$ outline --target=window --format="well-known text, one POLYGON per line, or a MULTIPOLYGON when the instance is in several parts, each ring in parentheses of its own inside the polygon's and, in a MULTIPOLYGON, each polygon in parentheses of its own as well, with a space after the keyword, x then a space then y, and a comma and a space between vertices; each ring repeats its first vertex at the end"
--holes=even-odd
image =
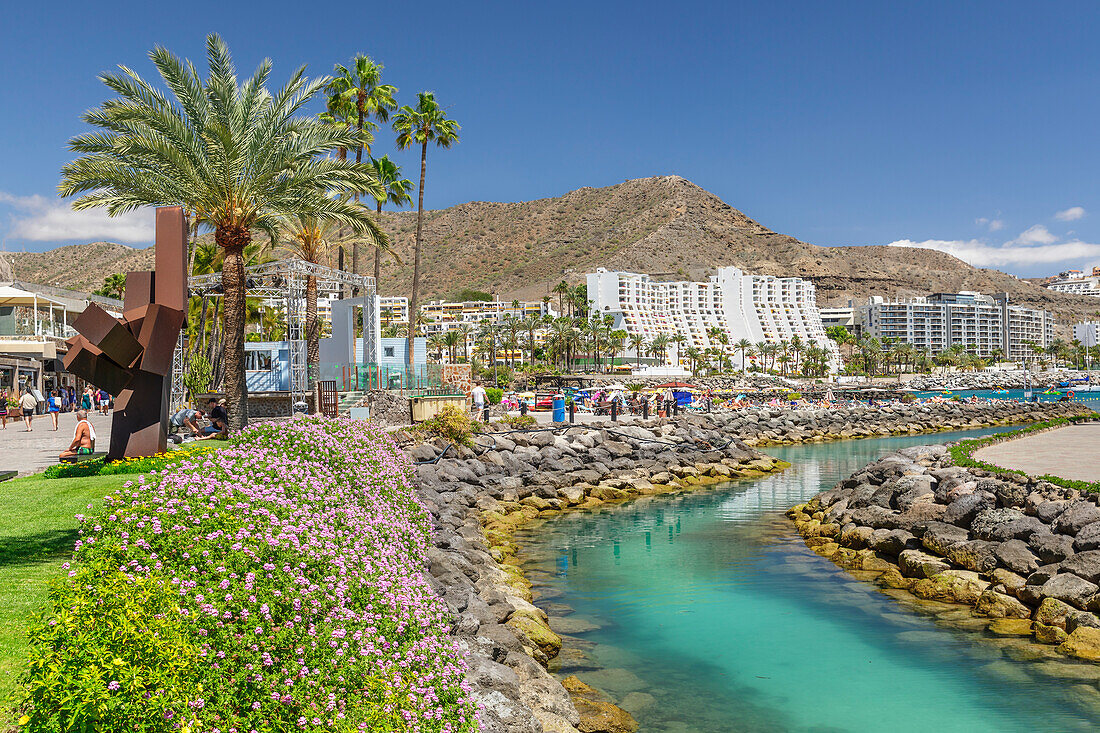
POLYGON ((395 347, 391 346, 385 346, 384 349, 384 356, 387 358, 393 358, 395 355, 395 347))
POLYGON ((250 350, 245 352, 245 369, 248 371, 272 371, 272 352, 269 350, 250 350))

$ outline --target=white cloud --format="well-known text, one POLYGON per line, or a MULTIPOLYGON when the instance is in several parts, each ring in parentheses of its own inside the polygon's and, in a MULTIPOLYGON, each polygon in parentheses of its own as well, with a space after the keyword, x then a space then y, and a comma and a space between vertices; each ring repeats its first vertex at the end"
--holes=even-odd
POLYGON ((1054 217, 1056 220, 1066 222, 1080 220, 1087 214, 1084 208, 1080 206, 1075 206, 1055 213, 1054 217))
POLYGON ((1024 231, 1016 238, 1005 244, 1008 245, 1035 246, 1054 244, 1059 238, 1050 232, 1046 227, 1040 224, 1036 224, 1024 231))
POLYGON ((990 244, 981 240, 927 240, 919 242, 906 239, 892 242, 887 246, 923 248, 946 252, 976 267, 1002 267, 1040 265, 1064 262, 1100 259, 1100 244, 1089 243, 1076 240, 1042 246, 1019 243, 1015 240, 999 245, 990 244))
POLYGON ((1000 219, 992 219, 985 217, 981 217, 975 220, 975 223, 982 227, 986 227, 991 232, 998 231, 1004 228, 1005 222, 1000 219))
POLYGON ((92 241, 111 241, 129 244, 150 243, 154 240, 154 216, 152 211, 138 211, 110 218, 104 209, 74 211, 68 203, 38 195, 20 197, 0 191, 0 204, 7 204, 17 212, 11 216, 11 226, 6 234, 9 239, 39 242, 55 242, 79 240, 92 241))

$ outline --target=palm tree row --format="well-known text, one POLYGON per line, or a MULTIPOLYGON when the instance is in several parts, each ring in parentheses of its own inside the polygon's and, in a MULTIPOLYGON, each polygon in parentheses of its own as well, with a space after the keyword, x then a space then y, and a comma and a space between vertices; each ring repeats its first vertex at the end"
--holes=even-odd
MULTIPOLYGON (((194 226, 212 230, 220 264, 223 291, 224 387, 229 403, 230 428, 237 431, 247 423, 247 394, 244 379, 244 340, 246 317, 245 252, 257 234, 265 234, 273 247, 283 237, 297 256, 314 261, 324 259, 338 229, 364 236, 375 250, 376 272, 389 241, 359 197, 373 197, 379 211, 385 202, 401 205, 409 200, 410 185, 388 158, 369 158, 373 120, 386 121, 391 111, 397 149, 420 145, 421 165, 410 316, 415 317, 418 293, 427 144, 448 147, 458 141, 458 128, 428 92, 419 93, 416 106, 396 107, 394 87, 381 84, 381 66, 364 56, 356 56, 349 67, 337 66, 335 77, 308 79, 302 66, 278 90, 267 89, 272 63, 266 59, 244 82, 239 81, 228 48, 218 35, 209 35, 206 46, 209 73, 204 80, 192 64, 157 46, 149 55, 168 91, 160 90, 127 67, 99 77, 117 96, 85 114, 82 120, 98 130, 72 138, 69 147, 80 156, 63 168, 59 192, 64 197, 76 196, 74 210, 104 207, 113 216, 150 206, 180 205, 190 214, 194 226), (307 103, 327 91, 327 112, 318 118, 302 114, 307 103), (349 150, 356 150, 354 162, 348 159, 349 150)), ((308 359, 316 372, 316 300, 311 297, 313 318, 307 317, 308 359)))

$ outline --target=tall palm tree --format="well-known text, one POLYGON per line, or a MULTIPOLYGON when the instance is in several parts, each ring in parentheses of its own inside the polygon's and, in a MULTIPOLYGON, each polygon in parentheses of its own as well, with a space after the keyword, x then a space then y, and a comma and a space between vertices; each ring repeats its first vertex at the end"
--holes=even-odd
POLYGON ((457 363, 457 350, 464 340, 464 334, 457 330, 452 329, 445 332, 442 337, 443 344, 447 347, 449 356, 449 363, 457 363))
MULTIPOLYGON (((331 237, 339 223, 337 220, 322 218, 312 214, 299 214, 295 216, 284 216, 279 218, 279 226, 288 241, 288 254, 305 262, 320 265, 328 262, 332 242, 331 237)), ((307 349, 307 378, 311 389, 319 375, 319 351, 320 327, 317 310, 318 290, 316 277, 311 274, 306 277, 305 308, 305 325, 307 349)), ((379 250, 389 250, 389 243, 386 235, 368 215, 363 220, 366 234, 379 250)))
MULTIPOLYGON (((384 203, 389 202, 400 208, 411 201, 412 182, 407 179, 401 178, 401 168, 385 155, 381 159, 371 158, 371 162, 377 172, 377 179, 382 188, 382 195, 376 198, 377 212, 380 216, 384 203)), ((379 287, 382 250, 375 248, 374 257, 374 269, 375 287, 379 287)))
POLYGON ((746 338, 740 338, 734 345, 741 353, 741 359, 742 365, 740 370, 744 373, 746 370, 746 354, 752 347, 752 343, 746 338))
MULTIPOLYGON (((393 129, 397 133, 396 144, 399 149, 404 150, 415 144, 421 145, 421 167, 418 191, 418 208, 414 250, 412 293, 409 303, 410 314, 417 310, 419 289, 422 231, 424 188, 426 172, 426 155, 428 144, 432 142, 445 149, 458 142, 460 125, 446 116, 446 112, 438 105, 432 92, 420 92, 416 108, 406 105, 400 108, 394 118, 393 129)), ((411 366, 413 359, 413 345, 410 339, 407 351, 407 362, 411 366)))
POLYGON ((554 287, 553 292, 558 295, 559 303, 559 315, 563 316, 565 315, 564 308, 564 299, 570 290, 568 283, 564 280, 554 287))
POLYGON ((374 125, 370 118, 374 118, 381 122, 388 121, 390 112, 398 108, 394 96, 398 89, 391 85, 381 84, 381 73, 384 66, 373 61, 370 57, 363 54, 358 54, 351 59, 349 66, 335 65, 333 78, 328 87, 329 93, 344 100, 354 106, 356 117, 356 127, 359 132, 359 143, 356 147, 356 163, 362 162, 364 147, 369 150, 370 130, 374 125))
POLYGON ((266 59, 242 85, 238 82, 229 49, 219 36, 212 34, 206 40, 210 74, 204 81, 192 65, 158 46, 149 55, 172 95, 164 94, 125 66, 119 74, 104 74, 99 78, 120 97, 84 114, 83 121, 102 130, 75 137, 69 147, 83 156, 63 167, 59 193, 65 197, 83 194, 72 205, 77 210, 103 206, 113 216, 148 206, 180 205, 193 212, 198 221, 214 230, 214 240, 225 253, 222 271, 225 331, 225 389, 229 403, 229 428, 235 432, 247 423, 247 389, 244 378, 245 288, 244 252, 257 229, 275 240, 279 215, 310 214, 342 223, 357 232, 365 231, 367 212, 344 198, 328 195, 333 191, 358 192, 372 189, 372 168, 324 157, 326 152, 358 143, 354 132, 297 113, 330 82, 328 76, 309 81, 300 67, 283 87, 271 93, 266 87, 272 64, 266 59))
POLYGON ((636 363, 639 367, 641 363, 640 361, 646 341, 644 335, 640 334, 634 334, 629 336, 629 341, 636 355, 636 363))

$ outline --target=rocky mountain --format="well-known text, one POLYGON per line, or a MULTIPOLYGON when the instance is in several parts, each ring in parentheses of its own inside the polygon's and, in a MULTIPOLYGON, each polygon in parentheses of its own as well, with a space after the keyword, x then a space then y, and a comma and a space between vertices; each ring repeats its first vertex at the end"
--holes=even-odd
MULTIPOLYGON (((582 188, 558 197, 518 203, 473 202, 425 213, 422 281, 427 298, 447 297, 467 287, 490 292, 504 299, 543 297, 562 279, 576 285, 595 267, 646 272, 665 279, 703 278, 722 265, 735 265, 751 273, 806 277, 816 283, 820 305, 835 305, 871 295, 906 297, 937 291, 1009 292, 1011 302, 1052 310, 1064 322, 1091 316, 1100 309, 1100 300, 1057 293, 999 271, 975 268, 948 254, 922 249, 879 246, 853 247, 819 247, 770 230, 703 189, 676 175, 628 181, 604 188, 582 188)), ((97 286, 108 273, 149 266, 150 253, 104 242, 14 256, 17 277, 83 288, 97 286)), ((382 294, 406 294, 411 284, 416 212, 383 213, 383 226, 389 231, 402 262, 385 261, 381 286, 382 294)), ((370 254, 361 248, 359 270, 372 272, 370 254)))

